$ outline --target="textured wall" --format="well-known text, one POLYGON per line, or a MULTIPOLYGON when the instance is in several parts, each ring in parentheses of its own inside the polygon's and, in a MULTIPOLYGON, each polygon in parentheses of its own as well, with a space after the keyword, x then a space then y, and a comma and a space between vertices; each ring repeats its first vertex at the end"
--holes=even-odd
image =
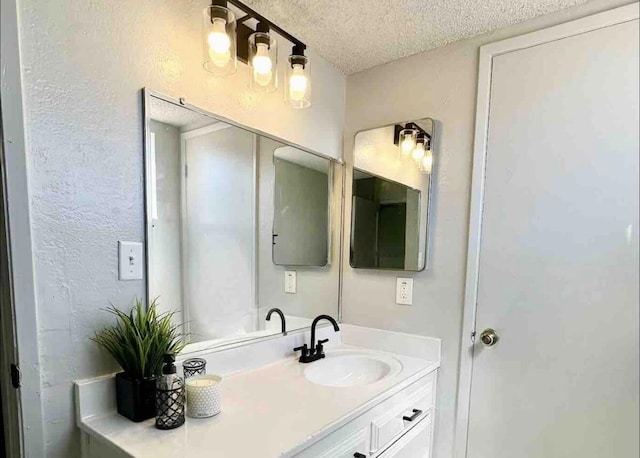
POLYGON ((140 87, 148 87, 173 96, 184 96, 191 103, 237 121, 336 157, 341 154, 344 111, 344 76, 333 67, 317 57, 311 65, 315 100, 311 110, 295 111, 282 102, 282 91, 268 96, 256 96, 248 92, 245 65, 229 79, 213 79, 201 68, 200 15, 207 2, 162 0, 110 1, 69 0, 62 2, 19 0, 19 9, 28 156, 41 356, 42 389, 47 457, 73 457, 79 454, 79 435, 75 426, 71 380, 112 372, 116 367, 88 339, 97 328, 111 320, 101 309, 110 302, 124 305, 143 293, 142 281, 119 282, 117 278, 117 240, 144 240, 143 210, 142 119, 140 87))
MULTIPOLYGON (((345 139, 345 160, 351 164, 354 135, 357 131, 402 120, 430 116, 439 121, 440 142, 436 147, 437 157, 431 238, 430 269, 414 275, 414 305, 410 307, 394 305, 395 273, 353 270, 345 263, 343 298, 345 322, 443 338, 443 357, 439 389, 438 414, 436 429, 436 458, 452 457, 454 419, 465 272, 471 165, 472 158, 477 78, 478 50, 481 45, 514 36, 629 3, 618 0, 594 0, 586 4, 410 57, 349 76, 347 80, 347 97, 345 139)), ((350 214, 350 183, 345 201, 347 214, 350 214)), ((345 240, 349 240, 349 226, 345 230, 345 240)), ((348 244, 343 253, 348 257, 348 244)))

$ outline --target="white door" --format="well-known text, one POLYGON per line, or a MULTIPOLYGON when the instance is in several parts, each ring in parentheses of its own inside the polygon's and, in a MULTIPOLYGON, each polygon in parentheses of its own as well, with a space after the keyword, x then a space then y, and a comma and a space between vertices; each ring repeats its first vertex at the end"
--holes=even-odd
POLYGON ((477 284, 474 350, 467 443, 467 458, 638 458, 639 400, 639 211, 639 28, 638 19, 593 30, 580 30, 574 35, 492 56, 484 190, 477 284), (479 334, 492 327, 500 339, 492 346, 482 344, 479 334))

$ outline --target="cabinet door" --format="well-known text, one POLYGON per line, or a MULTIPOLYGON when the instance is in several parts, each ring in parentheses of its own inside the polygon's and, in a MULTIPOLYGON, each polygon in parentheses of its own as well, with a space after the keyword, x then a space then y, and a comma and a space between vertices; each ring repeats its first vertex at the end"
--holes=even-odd
POLYGON ((431 415, 428 416, 406 434, 399 439, 391 446, 378 456, 378 458, 429 458, 431 447, 431 415))

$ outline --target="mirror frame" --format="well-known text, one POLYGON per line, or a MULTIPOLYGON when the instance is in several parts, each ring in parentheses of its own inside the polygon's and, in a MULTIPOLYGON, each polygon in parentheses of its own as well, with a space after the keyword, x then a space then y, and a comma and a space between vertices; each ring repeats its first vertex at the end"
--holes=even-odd
MULTIPOLYGON (((336 320, 342 324, 342 293, 343 271, 344 227, 346 171, 346 165, 344 161, 312 150, 257 129, 249 127, 225 117, 188 103, 184 97, 173 97, 145 87, 141 89, 142 103, 143 127, 142 131, 143 141, 143 169, 144 231, 145 240, 143 245, 145 262, 144 263, 144 305, 148 308, 150 300, 150 255, 147 245, 150 238, 151 225, 149 223, 150 207, 150 197, 147 186, 150 179, 150 164, 148 158, 150 150, 150 122, 151 118, 149 110, 151 97, 194 111, 202 115, 228 124, 289 146, 325 159, 342 166, 342 194, 340 198, 340 210, 341 219, 336 235, 338 239, 338 287, 337 302, 338 308, 336 320)), ((282 337, 282 333, 278 332, 270 335, 252 337, 248 333, 247 337, 232 341, 215 343, 215 340, 203 341, 188 344, 179 354, 192 356, 214 352, 275 339, 282 337)), ((287 331, 287 335, 309 332, 310 326, 287 331)), ((323 322, 318 325, 324 327, 331 324, 323 322)), ((331 222, 328 229, 331 231, 331 222)))
MULTIPOLYGON (((355 133, 353 139, 353 154, 351 170, 350 195, 351 200, 350 205, 350 211, 349 219, 350 223, 349 236, 349 265, 352 269, 365 270, 382 271, 416 273, 429 269, 430 265, 429 261, 431 249, 431 225, 433 208, 432 207, 434 186, 435 176, 437 176, 438 158, 438 148, 437 122, 434 118, 428 117, 424 117, 413 120, 401 121, 377 126, 370 128, 360 130, 355 133), (433 127, 432 138, 431 142, 433 159, 432 169, 429 175, 429 183, 427 189, 428 193, 426 207, 427 211, 425 232, 424 263, 422 269, 412 270, 390 268, 368 267, 352 266, 350 256, 353 237, 353 171, 357 170, 366 174, 413 189, 412 187, 355 166, 356 160, 355 154, 356 142, 356 138, 358 134, 378 129, 385 128, 400 124, 415 123, 422 120, 430 120, 433 127)), ((422 202, 422 195, 420 199, 422 202)))

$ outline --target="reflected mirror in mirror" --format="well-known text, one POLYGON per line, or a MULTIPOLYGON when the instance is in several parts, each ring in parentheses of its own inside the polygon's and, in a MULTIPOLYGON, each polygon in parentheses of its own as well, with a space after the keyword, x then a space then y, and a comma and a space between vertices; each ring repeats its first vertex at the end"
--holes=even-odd
POLYGON ((328 263, 329 217, 330 185, 331 179, 331 163, 328 159, 313 155, 289 146, 284 146, 274 150, 275 184, 273 233, 273 262, 277 265, 300 266, 324 266, 328 263))
POLYGON ((275 306, 285 313, 288 331, 308 327, 315 316, 323 313, 338 317, 339 273, 337 263, 329 262, 338 255, 342 205, 342 165, 334 160, 317 155, 219 119, 204 111, 147 91, 145 95, 145 139, 147 239, 147 269, 148 299, 158 298, 160 311, 176 311, 175 321, 184 323, 192 344, 187 347, 186 352, 230 344, 276 334, 281 330, 279 317, 274 314, 270 321, 265 320, 266 312, 275 306), (294 270, 298 280, 295 293, 285 292, 285 272, 294 270), (301 183, 311 181, 310 175, 315 176, 313 202, 303 194, 301 183))
POLYGON ((434 121, 428 117, 420 120, 401 123, 368 130, 357 133, 355 138, 351 220, 350 265, 355 268, 419 271, 426 268, 427 261, 430 203, 432 182, 431 173, 433 168, 435 132, 434 121))

